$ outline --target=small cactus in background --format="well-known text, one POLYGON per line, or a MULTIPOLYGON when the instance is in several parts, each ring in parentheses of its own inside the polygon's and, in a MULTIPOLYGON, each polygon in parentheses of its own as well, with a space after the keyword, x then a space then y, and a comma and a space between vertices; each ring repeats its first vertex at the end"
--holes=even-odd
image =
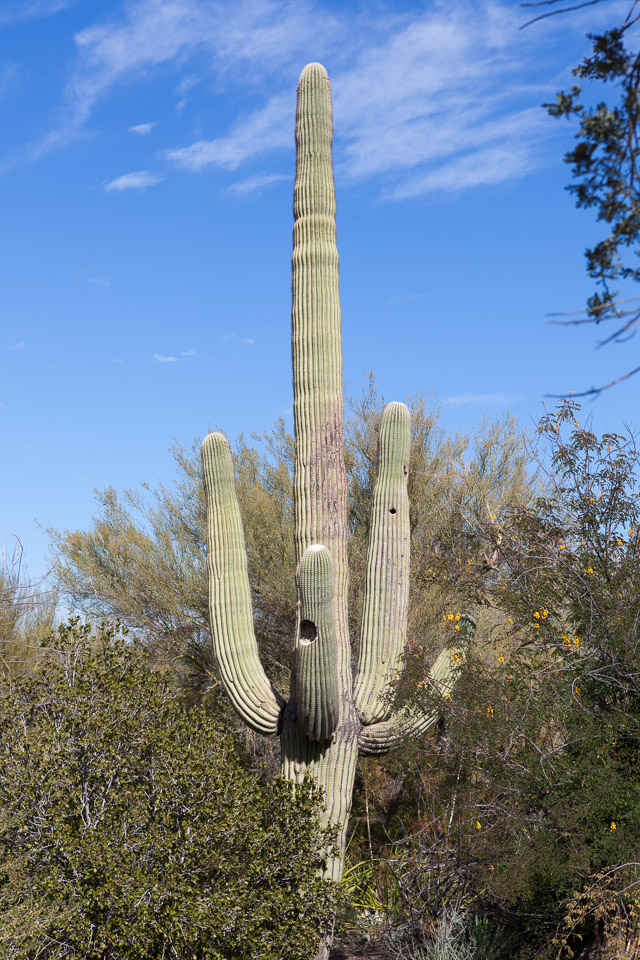
MULTIPOLYGON (((281 734, 282 768, 287 779, 300 780, 310 772, 324 792, 326 821, 339 827, 340 853, 326 864, 327 877, 340 880, 357 756, 383 754, 407 736, 424 732, 437 721, 437 715, 392 714, 389 695, 391 679, 401 667, 407 624, 410 537, 407 486, 410 449, 410 415, 404 403, 390 403, 384 410, 379 439, 379 473, 374 491, 358 669, 353 683, 347 611, 347 482, 344 457, 341 330, 332 156, 332 104, 329 78, 323 66, 314 62, 303 69, 299 82, 296 124, 297 163, 294 200, 292 340, 295 442, 294 488, 298 613, 294 666, 289 699, 286 703, 266 677, 259 658, 253 627, 246 554, 229 445, 223 434, 211 433, 204 440, 202 450, 208 522, 208 561, 211 629, 223 683, 237 712, 251 728, 262 734, 281 734)), ((452 684, 451 653, 444 649, 431 670, 432 679, 447 690, 452 684)), ((462 618, 468 636, 474 629, 472 618, 462 618)))

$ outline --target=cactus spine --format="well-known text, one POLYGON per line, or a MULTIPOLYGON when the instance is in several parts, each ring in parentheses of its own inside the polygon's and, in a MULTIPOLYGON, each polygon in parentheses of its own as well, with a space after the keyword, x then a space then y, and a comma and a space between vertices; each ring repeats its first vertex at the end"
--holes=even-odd
MULTIPOLYGON (((425 732, 438 717, 402 713, 392 716, 387 697, 392 676, 401 666, 407 619, 409 560, 409 506, 407 484, 410 447, 410 413, 403 403, 391 403, 384 410, 379 439, 379 473, 374 493, 358 671, 353 683, 347 613, 347 485, 345 465, 340 310, 332 156, 332 108, 330 83, 325 68, 315 62, 305 67, 299 80, 296 125, 297 164, 294 194, 294 237, 292 267, 292 343, 295 439, 294 499, 298 600, 298 622, 290 697, 286 705, 269 682, 260 663, 252 623, 246 557, 228 442, 221 433, 208 434, 202 448, 208 523, 208 562, 211 628, 222 679, 236 710, 249 726, 261 733, 281 733, 283 775, 297 781, 310 771, 324 792, 326 821, 338 825, 343 853, 358 755, 381 755, 408 735, 425 732)), ((445 688, 452 683, 451 655, 447 649, 437 658, 430 675, 445 688)), ((343 867, 342 855, 327 863, 326 876, 339 881, 343 867)), ((474 629, 469 617, 465 628, 474 629)))

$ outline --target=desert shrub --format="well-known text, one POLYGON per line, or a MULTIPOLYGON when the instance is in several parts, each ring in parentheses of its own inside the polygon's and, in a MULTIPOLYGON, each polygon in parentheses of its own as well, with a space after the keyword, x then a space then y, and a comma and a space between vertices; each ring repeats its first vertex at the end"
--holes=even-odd
POLYGON ((336 895, 333 887, 315 877, 329 839, 317 826, 317 797, 310 786, 293 788, 280 778, 261 784, 240 766, 229 743, 212 718, 199 707, 185 707, 165 673, 150 668, 147 653, 111 625, 95 629, 72 620, 49 639, 37 673, 5 681, 0 688, 0 955, 7 960, 58 960, 72 956, 84 960, 194 960, 308 957, 310 944, 317 942, 336 895))

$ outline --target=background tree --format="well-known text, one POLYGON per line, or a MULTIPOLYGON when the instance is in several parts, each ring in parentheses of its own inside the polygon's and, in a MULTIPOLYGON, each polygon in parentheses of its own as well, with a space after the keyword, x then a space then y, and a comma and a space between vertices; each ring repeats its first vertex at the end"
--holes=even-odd
POLYGON ((23 548, 18 538, 12 537, 0 549, 0 675, 8 675, 28 671, 39 655, 40 646, 50 632, 54 620, 59 592, 45 580, 33 581, 26 576, 23 567, 23 548))
MULTIPOLYGON (((379 821, 373 827, 373 856, 381 856, 381 873, 394 893, 396 922, 422 938, 437 918, 453 908, 481 918, 470 922, 470 933, 483 932, 485 953, 475 956, 552 957, 600 936, 609 944, 606 955, 632 955, 639 945, 640 849, 637 802, 640 785, 640 655, 639 651, 640 455, 631 436, 597 435, 577 422, 578 406, 569 401, 541 420, 539 432, 548 445, 547 491, 526 508, 518 508, 485 525, 486 549, 499 551, 492 581, 482 587, 494 596, 494 622, 485 619, 484 633, 467 653, 454 694, 440 704, 446 720, 437 735, 396 757, 397 768, 369 770, 369 809, 379 821), (393 803, 379 797, 385 788, 393 794, 393 803)), ((419 659, 410 657, 400 693, 422 709, 434 709, 433 693, 423 687, 419 659)), ((360 856, 366 858, 366 833, 360 856)))
MULTIPOLYGON (((565 155, 564 161, 571 166, 573 182, 566 188, 575 195, 577 207, 595 210, 597 219, 606 224, 609 232, 602 240, 585 252, 588 275, 595 280, 596 290, 588 300, 586 315, 557 321, 566 324, 600 323, 612 319, 617 327, 601 344, 623 341, 634 331, 640 319, 636 296, 619 297, 618 281, 640 281, 640 269, 637 261, 640 236, 640 187, 638 179, 638 139, 640 116, 640 57, 633 29, 640 19, 640 7, 637 0, 630 0, 622 22, 601 33, 588 34, 592 50, 573 71, 574 75, 587 83, 587 87, 576 85, 557 94, 555 103, 544 105, 552 116, 578 119, 579 123, 575 147, 565 155), (601 96, 604 86, 608 89, 606 98, 592 104, 592 96, 601 96)), ((550 10, 559 0, 521 4, 543 9, 536 19, 593 5, 594 0, 550 10)), ((640 371, 639 365, 610 383, 584 391, 583 395, 596 394, 640 371)))
POLYGON ((0 684, 0 954, 7 960, 56 960, 74 955, 90 960, 149 960, 152 956, 185 960, 307 957, 309 943, 319 939, 322 919, 334 905, 336 890, 316 877, 330 839, 317 825, 318 796, 305 784, 295 792, 281 778, 262 785, 241 767, 227 737, 200 707, 185 708, 166 672, 150 669, 148 653, 110 626, 92 630, 72 621, 50 637, 38 671, 0 684))
MULTIPOLYGON (((168 656, 181 671, 184 681, 198 696, 215 687, 217 674, 210 650, 206 588, 204 508, 198 442, 190 448, 173 446, 178 476, 173 485, 119 493, 110 488, 96 494, 99 511, 89 531, 50 531, 53 557, 63 593, 74 607, 87 615, 119 618, 155 652, 168 656)), ((526 439, 511 416, 482 423, 474 436, 446 433, 440 408, 422 396, 406 398, 412 414, 412 449, 409 486, 411 506, 412 556, 410 634, 431 650, 428 631, 439 622, 446 602, 455 602, 470 569, 490 573, 491 561, 482 532, 487 519, 532 496, 532 479, 527 473, 526 439)), ((281 419, 272 430, 253 436, 251 445, 242 435, 234 446, 236 485, 245 532, 256 633, 265 668, 284 694, 289 667, 295 619, 292 477, 294 440, 281 419)), ((349 505, 350 608, 354 633, 358 633, 371 499, 377 464, 377 433, 384 405, 371 376, 361 397, 349 401, 345 426, 349 505)), ((484 599, 474 574, 474 601, 484 599)))

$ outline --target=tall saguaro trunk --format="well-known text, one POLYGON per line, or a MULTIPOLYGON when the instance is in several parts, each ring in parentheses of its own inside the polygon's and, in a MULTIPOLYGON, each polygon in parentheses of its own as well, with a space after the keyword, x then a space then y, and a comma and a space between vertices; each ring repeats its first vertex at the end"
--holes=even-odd
MULTIPOLYGON (((379 436, 378 477, 374 491, 357 677, 352 679, 350 638, 348 633, 347 486, 344 456, 341 327, 332 153, 332 104, 329 78, 322 64, 305 66, 299 81, 296 123, 297 166, 294 193, 294 236, 292 266, 292 344, 295 438, 294 499, 298 602, 298 622, 289 700, 285 702, 270 683, 261 665, 253 627, 246 553, 229 444, 223 433, 209 433, 202 446, 208 532, 208 568, 211 630, 222 681, 236 711, 251 728, 263 734, 281 734, 282 774, 294 782, 311 773, 325 795, 324 821, 338 827, 338 853, 324 865, 327 878, 339 882, 343 871, 346 836, 358 755, 379 755, 399 744, 404 737, 426 732, 438 717, 402 711, 392 715, 389 695, 392 678, 401 668, 407 621, 410 534, 407 486, 410 445, 410 416, 404 403, 390 403, 384 410, 379 436)), ((431 667, 431 679, 445 691, 453 685, 452 654, 445 648, 431 667)), ((475 625, 470 617, 462 617, 462 637, 472 636, 475 625)), ((317 957, 326 957, 330 943, 328 933, 317 957)))
MULTIPOLYGON (((296 558, 298 570, 298 598, 300 607, 301 564, 307 548, 321 543, 330 553, 334 575, 333 607, 335 622, 334 658, 337 667, 338 723, 330 739, 315 742, 301 734, 296 714, 299 709, 293 690, 282 733, 282 770, 289 779, 299 779, 311 768, 327 799, 327 820, 341 826, 341 848, 344 844, 358 753, 359 722, 353 703, 350 642, 348 633, 347 484, 344 456, 344 409, 342 383, 341 316, 339 293, 339 269, 336 236, 336 207, 332 165, 332 102, 329 78, 322 64, 313 63, 304 68, 299 81, 296 122, 296 166, 292 270, 292 341, 295 447, 294 488, 296 558)), ((339 880, 342 870, 342 857, 327 865, 328 876, 339 880)), ((298 638, 295 661, 297 670, 301 646, 298 638)))

